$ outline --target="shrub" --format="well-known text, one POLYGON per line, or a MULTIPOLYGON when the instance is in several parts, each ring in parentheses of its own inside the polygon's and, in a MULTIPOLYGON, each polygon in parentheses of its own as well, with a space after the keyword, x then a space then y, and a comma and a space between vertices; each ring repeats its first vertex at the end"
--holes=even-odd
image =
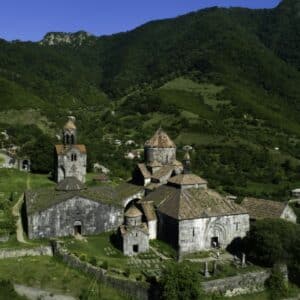
POLYGON ((80 254, 79 259, 82 261, 87 261, 87 255, 85 254, 80 254))
POLYGON ((124 275, 127 277, 131 276, 130 275, 130 271, 131 273, 130 268, 126 268, 124 272, 124 275))
POLYGON ((90 261, 88 262, 94 266, 98 265, 97 264, 97 258, 96 257, 92 257, 88 260, 90 261))
POLYGON ((106 271, 108 268, 108 262, 106 261, 104 261, 101 266, 101 268, 105 269, 106 271))
POLYGON ((169 264, 164 272, 163 271, 161 282, 160 282, 162 290, 162 299, 167 300, 176 300, 195 299, 199 299, 202 293, 201 288, 200 277, 198 271, 195 266, 190 263, 184 262, 183 263, 169 264))
POLYGON ((281 298, 288 295, 288 284, 284 277, 283 273, 281 271, 278 266, 277 266, 272 269, 272 272, 270 278, 266 281, 266 285, 270 291, 271 299, 283 299, 281 298))

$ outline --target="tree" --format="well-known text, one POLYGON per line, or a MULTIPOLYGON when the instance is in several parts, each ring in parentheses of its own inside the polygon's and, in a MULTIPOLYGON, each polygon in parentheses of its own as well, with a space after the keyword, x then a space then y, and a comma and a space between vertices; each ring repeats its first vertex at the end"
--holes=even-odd
POLYGON ((162 292, 162 299, 167 300, 185 300, 189 299, 191 300, 195 299, 200 299, 201 295, 201 285, 199 272, 196 269, 191 263, 184 262, 184 263, 173 264, 169 264, 164 272, 162 276, 161 282, 162 292))
POLYGON ((279 219, 265 219, 263 220, 258 220, 252 227, 244 241, 245 250, 249 256, 249 258, 264 266, 272 267, 276 263, 289 263, 294 260, 295 256, 297 254, 295 242, 299 239, 300 229, 298 225, 279 219))

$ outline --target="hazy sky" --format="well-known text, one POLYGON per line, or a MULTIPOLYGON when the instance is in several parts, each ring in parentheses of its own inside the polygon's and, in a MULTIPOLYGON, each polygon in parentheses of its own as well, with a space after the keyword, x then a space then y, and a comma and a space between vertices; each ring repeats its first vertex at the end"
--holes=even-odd
POLYGON ((272 8, 278 5, 281 0, 182 0, 74 0, 0 0, 0 37, 9 40, 17 39, 26 40, 40 40, 48 31, 57 31, 72 32, 80 30, 84 30, 96 35, 108 34, 130 30, 148 21, 158 19, 173 17, 206 7, 213 6, 236 6, 254 8, 272 8))

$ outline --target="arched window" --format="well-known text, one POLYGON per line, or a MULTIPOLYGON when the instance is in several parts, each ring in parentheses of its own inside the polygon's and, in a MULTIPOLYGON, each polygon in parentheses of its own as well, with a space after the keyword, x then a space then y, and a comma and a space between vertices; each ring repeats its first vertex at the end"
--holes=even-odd
POLYGON ((65 137, 66 143, 67 144, 69 144, 69 137, 68 133, 65 137))
POLYGON ((73 153, 72 155, 71 153, 71 161, 77 161, 77 155, 73 153))
POLYGON ((74 144, 75 138, 74 140, 74 135, 72 133, 71 138, 71 142, 69 143, 74 144))

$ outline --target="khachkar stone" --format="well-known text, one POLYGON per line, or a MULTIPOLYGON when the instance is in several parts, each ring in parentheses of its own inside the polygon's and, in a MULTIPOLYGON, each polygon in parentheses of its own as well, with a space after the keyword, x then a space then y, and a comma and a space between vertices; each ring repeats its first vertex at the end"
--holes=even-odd
POLYGON ((207 278, 211 277, 210 276, 208 265, 208 261, 205 262, 204 276, 207 278))
POLYGON ((246 257, 245 253, 242 253, 242 260, 241 265, 244 269, 246 266, 246 257))
POLYGON ((77 144, 77 130, 74 117, 69 117, 69 119, 63 128, 62 136, 63 144, 55 145, 55 163, 56 177, 56 181, 59 182, 66 178, 73 177, 84 183, 85 181, 87 156, 86 149, 85 145, 77 144))
POLYGON ((216 275, 217 271, 217 261, 214 261, 213 266, 213 275, 216 275))

